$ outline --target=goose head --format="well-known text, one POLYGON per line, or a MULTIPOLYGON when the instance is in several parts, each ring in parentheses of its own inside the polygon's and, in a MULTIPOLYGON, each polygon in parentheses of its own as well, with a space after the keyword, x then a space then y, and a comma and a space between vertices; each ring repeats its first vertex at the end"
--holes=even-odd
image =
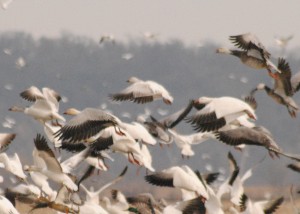
POLYGON ((134 77, 130 77, 127 81, 129 83, 135 83, 141 81, 141 80, 136 77, 132 76, 134 77))
POLYGON ((209 103, 214 99, 210 97, 201 97, 197 99, 194 101, 196 104, 204 104, 204 105, 209 103))
POLYGON ((259 83, 256 88, 257 90, 261 90, 265 89, 266 85, 263 83, 259 83))
POLYGON ((69 108, 62 114, 69 115, 76 115, 80 113, 80 111, 78 109, 74 108, 69 108))
POLYGON ((231 54, 231 51, 227 48, 218 48, 217 50, 216 48, 216 53, 230 54, 231 54))
POLYGON ((14 112, 24 112, 25 108, 23 107, 15 106, 10 107, 8 110, 14 112))

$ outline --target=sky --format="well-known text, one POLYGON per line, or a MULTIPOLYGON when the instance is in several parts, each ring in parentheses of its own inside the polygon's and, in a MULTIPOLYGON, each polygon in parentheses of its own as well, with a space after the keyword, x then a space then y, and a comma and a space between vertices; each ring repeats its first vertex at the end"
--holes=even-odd
POLYGON ((237 0, 118 0, 13 0, 6 10, 0 9, 0 32, 11 31, 24 31, 31 34, 36 38, 42 37, 58 37, 65 32, 98 40, 104 34, 113 34, 115 39, 123 42, 143 38, 143 32, 151 32, 157 34, 158 41, 166 42, 172 39, 178 39, 190 45, 200 45, 207 41, 214 42, 230 46, 228 36, 251 32, 256 34, 263 44, 268 47, 276 45, 274 37, 285 37, 293 35, 293 39, 288 43, 288 48, 300 46, 300 25, 299 0, 253 0, 249 1, 237 0))

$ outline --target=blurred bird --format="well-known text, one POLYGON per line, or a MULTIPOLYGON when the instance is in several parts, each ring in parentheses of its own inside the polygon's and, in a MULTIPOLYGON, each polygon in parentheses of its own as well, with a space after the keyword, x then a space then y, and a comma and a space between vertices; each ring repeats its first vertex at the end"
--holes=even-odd
POLYGON ((43 124, 50 120, 56 120, 57 124, 59 125, 57 121, 58 120, 65 121, 65 118, 58 113, 59 107, 59 102, 61 99, 60 95, 55 91, 52 89, 46 87, 42 88, 41 92, 36 86, 32 86, 19 94, 24 99, 34 103, 29 107, 22 107, 14 106, 10 108, 9 107, 9 111, 18 112, 22 112, 33 117, 35 119, 43 124))
POLYGON ((6 10, 10 4, 11 4, 13 0, 0 0, 0 3, 3 10, 6 10))
POLYGON ((284 48, 287 46, 291 39, 293 39, 293 35, 290 35, 286 37, 276 37, 274 38, 276 43, 279 47, 284 48))
POLYGON ((55 137, 58 137, 58 139, 66 142, 73 143, 83 142, 90 143, 96 140, 99 136, 99 132, 104 129, 111 126, 114 127, 115 132, 120 135, 124 135, 119 131, 117 129, 118 123, 115 116, 105 111, 99 109, 93 108, 86 108, 81 111, 74 108, 69 108, 63 113, 69 115, 75 116, 67 122, 66 122, 64 126, 55 133, 55 137))
POLYGON ((240 128, 231 129, 223 131, 219 131, 221 130, 215 132, 216 138, 220 141, 228 145, 235 146, 243 144, 248 145, 260 146, 264 147, 269 151, 269 155, 273 158, 274 158, 274 153, 278 158, 280 154, 281 155, 294 160, 299 160, 300 162, 300 157, 299 155, 295 155, 283 152, 279 147, 273 138, 273 137, 270 132, 270 131, 263 127, 255 127, 251 128, 245 127, 238 127, 240 128))
POLYGON ((24 181, 26 181, 26 176, 23 171, 22 164, 20 160, 19 155, 16 153, 15 152, 13 156, 9 156, 5 153, 0 153, 0 163, 2 163, 4 164, 4 168, 11 173, 21 180, 24 181))
POLYGON ((270 200, 260 201, 253 202, 246 194, 243 194, 240 199, 240 213, 243 214, 266 214, 266 213, 271 214, 275 212, 282 203, 283 203, 284 199, 283 197, 280 197, 276 199, 269 201, 270 200))

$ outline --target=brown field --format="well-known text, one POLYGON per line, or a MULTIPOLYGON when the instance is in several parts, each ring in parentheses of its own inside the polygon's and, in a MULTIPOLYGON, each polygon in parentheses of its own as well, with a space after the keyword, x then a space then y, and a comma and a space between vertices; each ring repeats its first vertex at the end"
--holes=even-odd
MULTIPOLYGON (((289 192, 290 192, 289 188, 284 188, 275 190, 270 187, 265 187, 261 188, 255 187, 256 188, 250 187, 252 188, 246 188, 245 192, 246 192, 249 197, 250 198, 254 200, 263 200, 262 195, 267 192, 271 194, 271 198, 274 199, 277 197, 284 196, 284 200, 285 199, 283 203, 280 207, 275 213, 276 214, 296 214, 300 213, 300 198, 294 196, 294 203, 292 203, 291 198, 289 192)), ((175 200, 175 198, 179 198, 180 197, 179 193, 174 194, 174 190, 167 188, 160 192, 154 190, 153 194, 157 196, 157 198, 170 198, 169 202, 170 201, 175 200), (170 196, 172 197, 167 197, 170 196)), ((23 204, 17 201, 16 207, 22 214, 26 214, 30 211, 31 207, 27 204, 23 204)), ((48 208, 43 208, 41 209, 35 210, 30 213, 33 214, 53 214, 56 212, 48 208)), ((231 212, 227 210, 230 204, 227 200, 223 200, 224 209, 226 214, 231 212)))

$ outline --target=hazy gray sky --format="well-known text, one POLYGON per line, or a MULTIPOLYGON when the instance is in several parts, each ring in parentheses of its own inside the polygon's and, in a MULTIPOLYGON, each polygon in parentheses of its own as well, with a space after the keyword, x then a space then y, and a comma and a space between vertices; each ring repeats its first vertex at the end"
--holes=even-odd
POLYGON ((60 35, 64 31, 92 38, 98 40, 101 35, 105 33, 110 33, 114 34, 115 38, 124 41, 142 36, 141 32, 148 31, 160 34, 158 39, 164 42, 171 38, 181 39, 190 44, 196 44, 208 40, 215 41, 224 45, 229 45, 228 36, 243 33, 250 32, 255 33, 266 46, 275 46, 274 36, 287 36, 293 34, 294 36, 288 47, 300 46, 300 26, 299 22, 300 18, 300 0, 251 0, 247 1, 239 0, 14 0, 9 6, 7 10, 0 10, 0 31, 13 30, 29 32, 38 37, 40 36, 55 37, 60 35))

